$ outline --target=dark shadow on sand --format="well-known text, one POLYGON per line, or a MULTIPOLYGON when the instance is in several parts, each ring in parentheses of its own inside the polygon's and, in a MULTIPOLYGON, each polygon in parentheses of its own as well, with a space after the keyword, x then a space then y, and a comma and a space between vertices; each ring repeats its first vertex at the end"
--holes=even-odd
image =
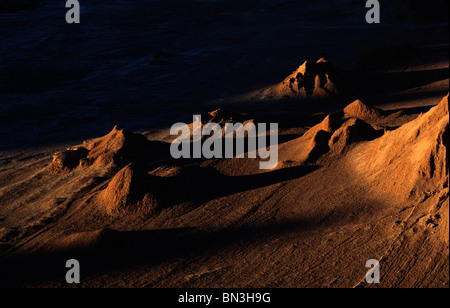
POLYGON ((161 199, 160 201, 164 207, 168 207, 186 202, 191 202, 197 206, 215 199, 236 194, 242 192, 261 188, 302 177, 320 168, 316 166, 300 166, 296 167, 286 168, 259 174, 240 176, 232 176, 224 175, 212 168, 190 167, 183 168, 177 176, 165 178, 161 177, 151 177, 150 182, 149 191, 154 190, 161 199), (157 189, 152 185, 157 184, 157 189))
MULTIPOLYGON (((0 260, 0 287, 19 287, 24 285, 50 281, 59 282, 64 286, 64 279, 66 271, 65 262, 69 259, 77 259, 82 265, 82 277, 93 275, 106 274, 116 270, 120 271, 143 267, 153 267, 163 262, 188 258, 209 251, 213 251, 226 248, 234 245, 244 246, 255 241, 261 241, 272 236, 294 232, 302 232, 313 226, 313 221, 300 220, 281 223, 274 223, 257 226, 241 227, 232 227, 225 229, 207 232, 191 228, 136 231, 125 231, 103 230, 97 240, 87 248, 79 249, 54 250, 48 251, 42 250, 29 255, 11 255, 0 260)), ((302 166, 282 169, 260 174, 244 176, 229 176, 221 174, 212 168, 190 167, 185 167, 179 175, 171 178, 152 177, 151 181, 158 180, 158 191, 165 207, 190 201, 195 207, 211 200, 249 190, 261 188, 301 177, 319 168, 315 166, 302 166)), ((145 189, 156 189, 152 186, 145 189)))
POLYGON ((106 275, 115 271, 139 270, 143 271, 142 267, 149 268, 155 267, 164 262, 187 259, 206 252, 215 253, 230 246, 244 247, 257 241, 263 241, 275 235, 290 234, 296 232, 303 232, 313 227, 312 223, 302 220, 298 220, 289 222, 242 228, 231 228, 208 232, 190 228, 136 231, 124 231, 104 230, 98 242, 90 247, 82 249, 70 249, 62 251, 43 251, 28 255, 14 256, 2 259, 0 263, 0 287, 19 287, 47 282, 59 283, 63 286, 71 286, 65 283, 65 275, 68 270, 65 266, 66 261, 70 259, 77 259, 80 263, 82 280, 95 275, 106 275))

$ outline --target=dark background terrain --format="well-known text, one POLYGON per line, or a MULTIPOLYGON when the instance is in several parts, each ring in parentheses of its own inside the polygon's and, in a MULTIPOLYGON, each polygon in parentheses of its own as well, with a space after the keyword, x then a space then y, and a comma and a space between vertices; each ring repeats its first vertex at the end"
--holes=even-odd
MULTIPOLYGON (((382 1, 382 24, 370 25, 365 22, 365 1, 236 1, 232 0, 216 1, 157 1, 139 0, 117 1, 81 1, 81 24, 65 24, 66 9, 61 1, 16 1, 2 0, 0 15, 0 150, 58 143, 67 143, 102 135, 119 123, 135 130, 143 130, 153 127, 170 126, 178 120, 189 121, 193 113, 208 110, 212 107, 202 107, 202 103, 244 93, 281 81, 306 59, 313 60, 324 57, 341 68, 349 69, 361 55, 375 48, 399 44, 437 48, 440 55, 448 55, 448 24, 442 8, 448 7, 448 1, 428 1, 418 7, 418 1, 382 1)), ((435 76, 427 76, 423 84, 442 79, 448 71, 437 71, 435 76)))

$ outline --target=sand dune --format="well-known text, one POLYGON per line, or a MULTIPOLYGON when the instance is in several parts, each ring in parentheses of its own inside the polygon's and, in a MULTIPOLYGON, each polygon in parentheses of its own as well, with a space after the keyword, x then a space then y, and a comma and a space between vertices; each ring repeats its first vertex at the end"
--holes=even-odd
POLYGON ((346 107, 343 111, 346 118, 356 118, 362 120, 369 120, 378 119, 382 117, 383 117, 384 112, 382 110, 369 106, 365 104, 359 100, 356 100, 351 104, 346 107))
POLYGON ((424 198, 434 194, 438 194, 443 190, 448 189, 448 148, 449 136, 448 95, 440 104, 410 123, 404 125, 396 130, 387 133, 381 138, 365 145, 358 159, 359 166, 358 170, 371 174, 374 180, 387 191, 393 194, 413 195, 424 198))

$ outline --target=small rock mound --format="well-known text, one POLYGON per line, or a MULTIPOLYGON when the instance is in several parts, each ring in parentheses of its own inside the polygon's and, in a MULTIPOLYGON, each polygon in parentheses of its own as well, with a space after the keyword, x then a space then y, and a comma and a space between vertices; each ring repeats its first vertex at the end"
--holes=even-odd
POLYGON ((325 131, 331 133, 338 129, 342 125, 343 121, 342 117, 342 113, 334 113, 327 116, 326 117, 319 125, 314 128, 316 129, 320 129, 325 131))
MULTIPOLYGON (((230 111, 225 110, 220 108, 218 109, 201 115, 201 123, 202 127, 208 124, 213 123, 218 124, 222 129, 223 136, 225 132, 224 129, 227 124, 233 124, 242 123, 245 127, 245 125, 250 123, 254 123, 253 119, 248 120, 245 115, 230 111)), ((191 129, 191 135, 194 131, 194 126, 195 122, 188 125, 191 129)), ((209 136, 202 135, 203 140, 209 136)), ((247 132, 245 130, 244 135, 247 136, 247 132)))
POLYGON ((281 145, 279 149, 279 160, 286 162, 295 162, 303 164, 312 163, 314 162, 329 151, 328 143, 332 133, 319 129, 315 129, 308 132, 303 136, 293 140, 281 145))
POLYGON ((114 176, 107 187, 99 195, 101 204, 105 207, 107 214, 112 215, 128 212, 151 213, 156 210, 158 204, 155 195, 149 191, 153 186, 149 175, 130 164, 125 167, 114 176))
POLYGON ((323 130, 318 130, 314 135, 309 142, 308 146, 305 148, 307 149, 305 158, 305 162, 307 163, 316 161, 319 158, 324 154, 328 152, 329 150, 328 142, 330 139, 331 134, 330 133, 323 130))
POLYGON ((111 171, 115 171, 130 163, 135 163, 151 165, 156 160, 167 157, 168 147, 166 143, 157 141, 150 141, 143 135, 135 133, 123 127, 115 126, 113 130, 105 136, 83 142, 83 146, 69 148, 65 151, 59 152, 54 155, 52 169, 57 172, 69 170, 69 171, 78 166, 83 168, 92 167, 93 171, 101 170, 101 172, 106 174, 111 171))
POLYGON ((53 162, 52 167, 55 172, 61 172, 65 170, 70 170, 78 166, 81 160, 86 158, 89 152, 86 148, 82 147, 71 147, 64 151, 57 152, 53 156, 53 162))
POLYGON ((145 148, 148 144, 148 140, 145 136, 138 134, 132 132, 126 128, 118 126, 115 126, 113 130, 110 133, 103 137, 86 142, 84 144, 89 153, 86 158, 82 163, 84 165, 94 165, 102 167, 114 166, 129 162, 127 158, 134 154, 134 152, 138 152, 145 148))
POLYGON ((306 61, 280 84, 277 86, 276 91, 280 96, 295 97, 306 97, 323 98, 337 96, 339 92, 336 84, 339 72, 331 63, 324 59, 321 59, 316 62, 312 62, 306 61))
POLYGON ((344 109, 344 117, 347 118, 356 118, 362 120, 375 120, 383 117, 385 113, 381 110, 370 106, 365 104, 359 100, 357 100, 352 103, 346 107, 344 109))
POLYGON ((241 122, 245 120, 244 116, 238 113, 226 110, 220 108, 218 109, 201 115, 202 122, 203 125, 210 123, 216 123, 222 126, 223 125, 227 123, 230 123, 241 122))
POLYGON ((329 141, 328 145, 330 149, 332 149, 334 153, 339 154, 343 153, 348 146, 357 142, 362 141, 372 140, 382 136, 384 134, 384 130, 377 130, 373 127, 367 123, 359 119, 355 118, 351 118, 346 122, 338 129, 334 132, 329 141))
MULTIPOLYGON (((238 113, 226 110, 220 108, 218 109, 207 113, 201 114, 201 121, 202 125, 205 125, 210 123, 214 123, 218 124, 222 127, 223 127, 228 123, 246 123, 253 122, 253 120, 248 120, 245 115, 238 113)), ((190 126, 194 125, 192 123, 190 126)))

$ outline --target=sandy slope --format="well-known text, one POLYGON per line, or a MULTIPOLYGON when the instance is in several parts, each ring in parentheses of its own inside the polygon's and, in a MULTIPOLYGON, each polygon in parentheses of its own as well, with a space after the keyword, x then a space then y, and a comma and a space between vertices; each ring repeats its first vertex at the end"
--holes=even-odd
MULTIPOLYGON (((251 52, 241 59, 241 53, 217 50, 217 41, 203 50, 189 49, 189 42, 174 55, 153 51, 151 64, 160 69, 142 72, 141 62, 148 59, 137 49, 127 61, 115 61, 125 50, 114 50, 102 67, 90 68, 103 53, 96 52, 85 78, 52 88, 61 73, 53 72, 30 90, 46 95, 32 95, 31 109, 19 108, 27 94, 7 86, 14 82, 2 84, 5 99, 12 97, 19 107, 6 106, 0 118, 4 128, 17 123, 24 131, 0 130, 8 147, 34 139, 40 146, 0 152, 0 286, 64 286, 65 260, 77 258, 82 264, 82 287, 375 287, 364 282, 366 260, 377 259, 381 265, 381 287, 449 287, 448 98, 442 98, 448 91, 448 45, 442 44, 441 33, 448 34, 448 26, 437 25, 429 37, 427 27, 417 27, 409 35, 421 38, 421 48, 398 44, 362 52, 361 47, 369 37, 347 42, 349 33, 359 33, 366 28, 358 26, 334 35, 332 24, 323 24, 324 39, 313 43, 307 41, 318 30, 307 23, 321 18, 323 10, 311 4, 305 21, 298 22, 308 50, 315 58, 309 62, 299 58, 298 49, 292 47, 290 33, 285 34, 285 45, 267 46, 266 37, 282 37, 283 28, 270 28, 250 42, 245 35, 241 38, 255 50, 262 46, 267 49, 257 57, 251 52), (168 123, 139 133, 117 126, 104 136, 96 130, 112 121, 70 123, 91 108, 103 116, 109 112, 130 122, 134 119, 162 121, 178 118, 174 106, 166 109, 167 101, 181 99, 196 101, 205 95, 213 100, 199 108, 193 103, 188 114, 206 108, 210 111, 201 118, 206 122, 276 122, 280 123, 279 164, 275 170, 262 171, 255 159, 193 160, 172 160, 169 155, 168 123), (53 108, 64 93, 77 93, 81 87, 87 89, 80 97, 100 96, 87 106, 69 103, 64 108, 73 108, 71 117, 60 119, 57 110, 40 114, 38 106, 53 108), (111 80, 137 95, 126 99, 137 102, 132 104, 103 105, 103 94, 116 102, 110 84, 101 80, 111 80), (148 97, 141 80, 162 97, 155 97, 157 112, 139 103, 148 97), (323 65, 317 50, 325 50, 339 60, 340 66, 323 65), (259 82, 251 68, 267 61, 271 66, 259 82), (56 140, 66 140, 60 145, 47 145, 47 131, 61 131, 56 140), (193 55, 214 53, 208 66, 193 55), (90 139, 78 145, 67 140, 77 139, 82 131, 90 139), (34 121, 50 119, 36 131, 28 116, 34 121), (182 69, 186 63, 196 66, 198 73, 182 69), (273 52, 280 63, 264 58, 273 52), (176 78, 165 71, 166 66, 178 74, 176 78), (108 65, 117 66, 112 79, 108 65), (284 78, 278 78, 273 70, 282 70, 284 78), (135 80, 118 72, 142 77, 135 80), (299 67, 291 76, 289 69, 299 67), (225 83, 231 90, 221 89, 225 83)), ((297 18, 294 4, 287 3, 279 10, 292 12, 292 21, 280 13, 276 20, 291 28, 297 18)), ((198 31, 203 25, 180 11, 178 22, 198 31)), ((261 26, 251 15, 238 18, 256 24, 246 29, 250 33, 261 26)), ((230 5, 224 25, 229 26, 235 18, 235 8, 230 5)), ((50 39, 61 41, 57 50, 64 51, 66 43, 58 34, 50 39)), ((210 9, 215 4, 197 4, 200 17, 203 8, 210 9)), ((272 7, 268 3, 264 13, 271 17, 272 7)), ((139 12, 139 1, 133 1, 133 9, 139 12)), ((162 27, 156 33, 161 36, 168 35, 162 27)), ((137 17, 137 27, 147 19, 137 17)), ((351 7, 343 13, 353 16, 351 7)), ((79 34, 83 43, 91 40, 79 34)), ((213 24, 219 30, 223 24, 213 24)))
POLYGON ((243 287, 247 286, 302 287, 328 286, 337 287, 364 287, 365 262, 370 259, 381 260, 383 286, 432 287, 448 286, 448 170, 447 162, 448 136, 448 99, 444 99, 438 107, 395 130, 386 132, 372 140, 354 139, 343 133, 349 127, 347 118, 356 103, 349 105, 336 127, 331 126, 329 118, 300 137, 280 146, 280 157, 290 157, 290 162, 281 162, 276 170, 262 173, 254 160, 242 159, 205 161, 193 163, 164 160, 164 144, 149 142, 118 126, 109 135, 83 144, 91 152, 73 169, 57 170, 48 155, 17 159, 12 172, 11 163, 4 163, 1 189, 2 249, 9 257, 2 261, 2 284, 60 285, 62 269, 54 266, 69 256, 78 258, 84 266, 83 286, 136 286, 243 287), (345 139, 338 152, 333 145, 306 163, 298 155, 299 151, 309 150, 304 141, 323 129, 327 130, 330 143, 334 135, 345 139), (154 155, 140 160, 144 148, 154 155), (41 269, 31 275, 26 269, 37 266, 41 269), (409 177, 413 180, 409 186, 403 177, 409 177))

